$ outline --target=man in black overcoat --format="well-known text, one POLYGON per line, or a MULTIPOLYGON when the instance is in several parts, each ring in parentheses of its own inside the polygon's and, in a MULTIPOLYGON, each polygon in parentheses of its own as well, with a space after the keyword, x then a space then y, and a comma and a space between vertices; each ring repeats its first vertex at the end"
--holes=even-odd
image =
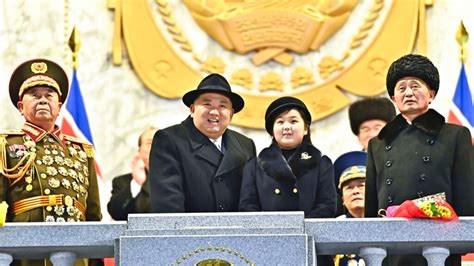
MULTIPOLYGON (((434 110, 429 108, 429 104, 434 100, 439 88, 439 75, 437 69, 427 57, 411 54, 404 56, 393 62, 388 71, 386 82, 388 93, 400 112, 397 116, 382 129, 378 136, 370 141, 368 151, 365 202, 365 217, 377 217, 380 210, 384 210, 393 205, 399 205, 406 200, 410 200, 433 194, 444 192, 447 200, 459 216, 474 216, 474 195, 472 191, 474 184, 474 156, 471 141, 471 134, 467 128, 445 122, 445 118, 434 110)), ((384 265, 427 265, 426 260, 420 255, 413 255, 395 256, 391 255, 385 259, 384 265)), ((452 255, 446 261, 446 265, 460 265, 460 255, 452 255)), ((414 249, 414 253, 420 252, 414 249)))
POLYGON ((112 194, 107 206, 108 212, 114 220, 127 220, 128 214, 133 213, 150 213, 149 181, 148 177, 149 167, 149 156, 151 148, 151 145, 155 132, 159 129, 152 127, 143 132, 140 136, 138 142, 138 151, 132 160, 132 169, 131 173, 126 174, 115 177, 112 181, 112 194))
POLYGON ((247 160, 256 154, 254 141, 228 128, 234 113, 238 113, 244 106, 244 100, 237 94, 232 92, 229 84, 225 78, 218 74, 211 74, 202 80, 196 89, 188 92, 183 96, 182 100, 190 109, 190 115, 181 123, 159 131, 155 134, 150 155, 150 184, 151 206, 153 212, 166 213, 199 212, 226 212, 238 210, 239 198, 243 169, 247 160))

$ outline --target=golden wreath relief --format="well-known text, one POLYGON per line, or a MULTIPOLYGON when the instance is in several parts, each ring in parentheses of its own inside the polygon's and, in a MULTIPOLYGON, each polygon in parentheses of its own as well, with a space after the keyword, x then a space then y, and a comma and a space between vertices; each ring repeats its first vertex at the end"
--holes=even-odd
POLYGON ((269 0, 187 0, 179 1, 157 0, 153 2, 146 0, 109 0, 108 5, 115 13, 113 56, 114 64, 122 64, 121 39, 125 40, 128 54, 135 71, 148 89, 165 98, 179 98, 188 91, 195 88, 201 79, 209 73, 215 72, 223 75, 231 82, 233 89, 245 99, 245 108, 233 118, 233 123, 240 126, 262 129, 266 107, 277 97, 289 95, 302 99, 309 108, 314 120, 325 118, 350 104, 348 93, 360 96, 375 96, 385 91, 385 74, 390 63, 401 55, 412 51, 417 37, 418 53, 425 53, 425 8, 433 3, 428 0, 377 0, 360 2, 356 0, 295 0, 291 1, 269 0))

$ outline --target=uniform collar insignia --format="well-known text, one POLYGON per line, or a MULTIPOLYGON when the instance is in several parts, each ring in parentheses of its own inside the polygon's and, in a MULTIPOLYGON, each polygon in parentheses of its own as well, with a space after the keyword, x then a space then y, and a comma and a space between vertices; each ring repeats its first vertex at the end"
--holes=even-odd
MULTIPOLYGON (((28 135, 33 141, 37 142, 44 138, 48 133, 48 132, 41 128, 31 123, 27 122, 22 126, 22 131, 28 135)), ((56 125, 55 126, 55 127, 51 133, 58 141, 64 144, 64 136, 62 133, 60 128, 56 125)))

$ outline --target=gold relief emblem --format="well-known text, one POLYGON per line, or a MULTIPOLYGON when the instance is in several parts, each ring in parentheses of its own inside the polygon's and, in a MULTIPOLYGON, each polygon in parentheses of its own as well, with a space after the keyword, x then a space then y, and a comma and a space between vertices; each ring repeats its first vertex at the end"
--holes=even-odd
POLYGON ((262 76, 262 77, 259 88, 260 91, 283 91, 283 85, 284 85, 280 75, 273 71, 271 71, 262 76))
POLYGON ((217 57, 210 57, 203 63, 201 69, 209 73, 218 73, 223 74, 225 71, 225 64, 221 58, 217 57))
POLYGON ((211 265, 214 266, 241 265, 255 265, 253 261, 252 261, 240 252, 232 248, 221 246, 208 246, 206 247, 198 247, 195 249, 188 252, 177 259, 173 265, 189 264, 201 266, 211 265), (221 259, 211 258, 202 258, 205 253, 205 257, 218 257, 221 259))
POLYGON ((255 65, 260 65, 270 60, 287 65, 291 64, 292 56, 285 51, 290 50, 300 54, 304 54, 311 50, 316 50, 344 24, 357 2, 356 0, 343 1, 311 0, 284 1, 278 0, 221 1, 219 1, 193 0, 184 0, 184 4, 188 7, 197 23, 204 31, 222 46, 229 50, 234 50, 240 54, 245 54, 255 50, 252 60, 255 65))
POLYGON ((233 73, 231 77, 230 82, 234 84, 239 85, 247 89, 251 89, 253 84, 253 78, 252 74, 249 69, 244 69, 239 69, 233 73))
POLYGON ((324 118, 351 104, 349 93, 359 96, 375 96, 385 91, 385 74, 390 63, 401 55, 412 52, 417 40, 418 53, 425 53, 426 43, 424 20, 426 7, 432 5, 433 1, 409 0, 392 1, 382 0, 363 1, 351 0, 332 1, 328 0, 299 0, 291 1, 269 0, 189 0, 179 1, 157 0, 151 4, 147 0, 127 1, 109 0, 109 7, 115 10, 113 63, 121 64, 122 36, 127 44, 128 54, 136 72, 148 89, 165 98, 179 98, 191 88, 195 88, 201 79, 210 72, 220 73, 227 77, 235 92, 239 93, 245 100, 246 106, 232 121, 236 125, 262 129, 265 109, 275 98, 285 95, 295 96, 305 101, 315 121, 324 118), (397 41, 393 42, 393 36, 397 36, 397 41))

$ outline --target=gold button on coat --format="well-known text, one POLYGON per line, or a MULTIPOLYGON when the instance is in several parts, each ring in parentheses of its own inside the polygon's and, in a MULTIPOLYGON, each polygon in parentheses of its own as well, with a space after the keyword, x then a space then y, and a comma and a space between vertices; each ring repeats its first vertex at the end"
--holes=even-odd
POLYGON ((298 190, 295 186, 295 188, 293 188, 292 192, 295 194, 299 193, 298 192, 298 190))
POLYGON ((281 193, 280 189, 277 188, 274 190, 275 194, 279 195, 281 193))

